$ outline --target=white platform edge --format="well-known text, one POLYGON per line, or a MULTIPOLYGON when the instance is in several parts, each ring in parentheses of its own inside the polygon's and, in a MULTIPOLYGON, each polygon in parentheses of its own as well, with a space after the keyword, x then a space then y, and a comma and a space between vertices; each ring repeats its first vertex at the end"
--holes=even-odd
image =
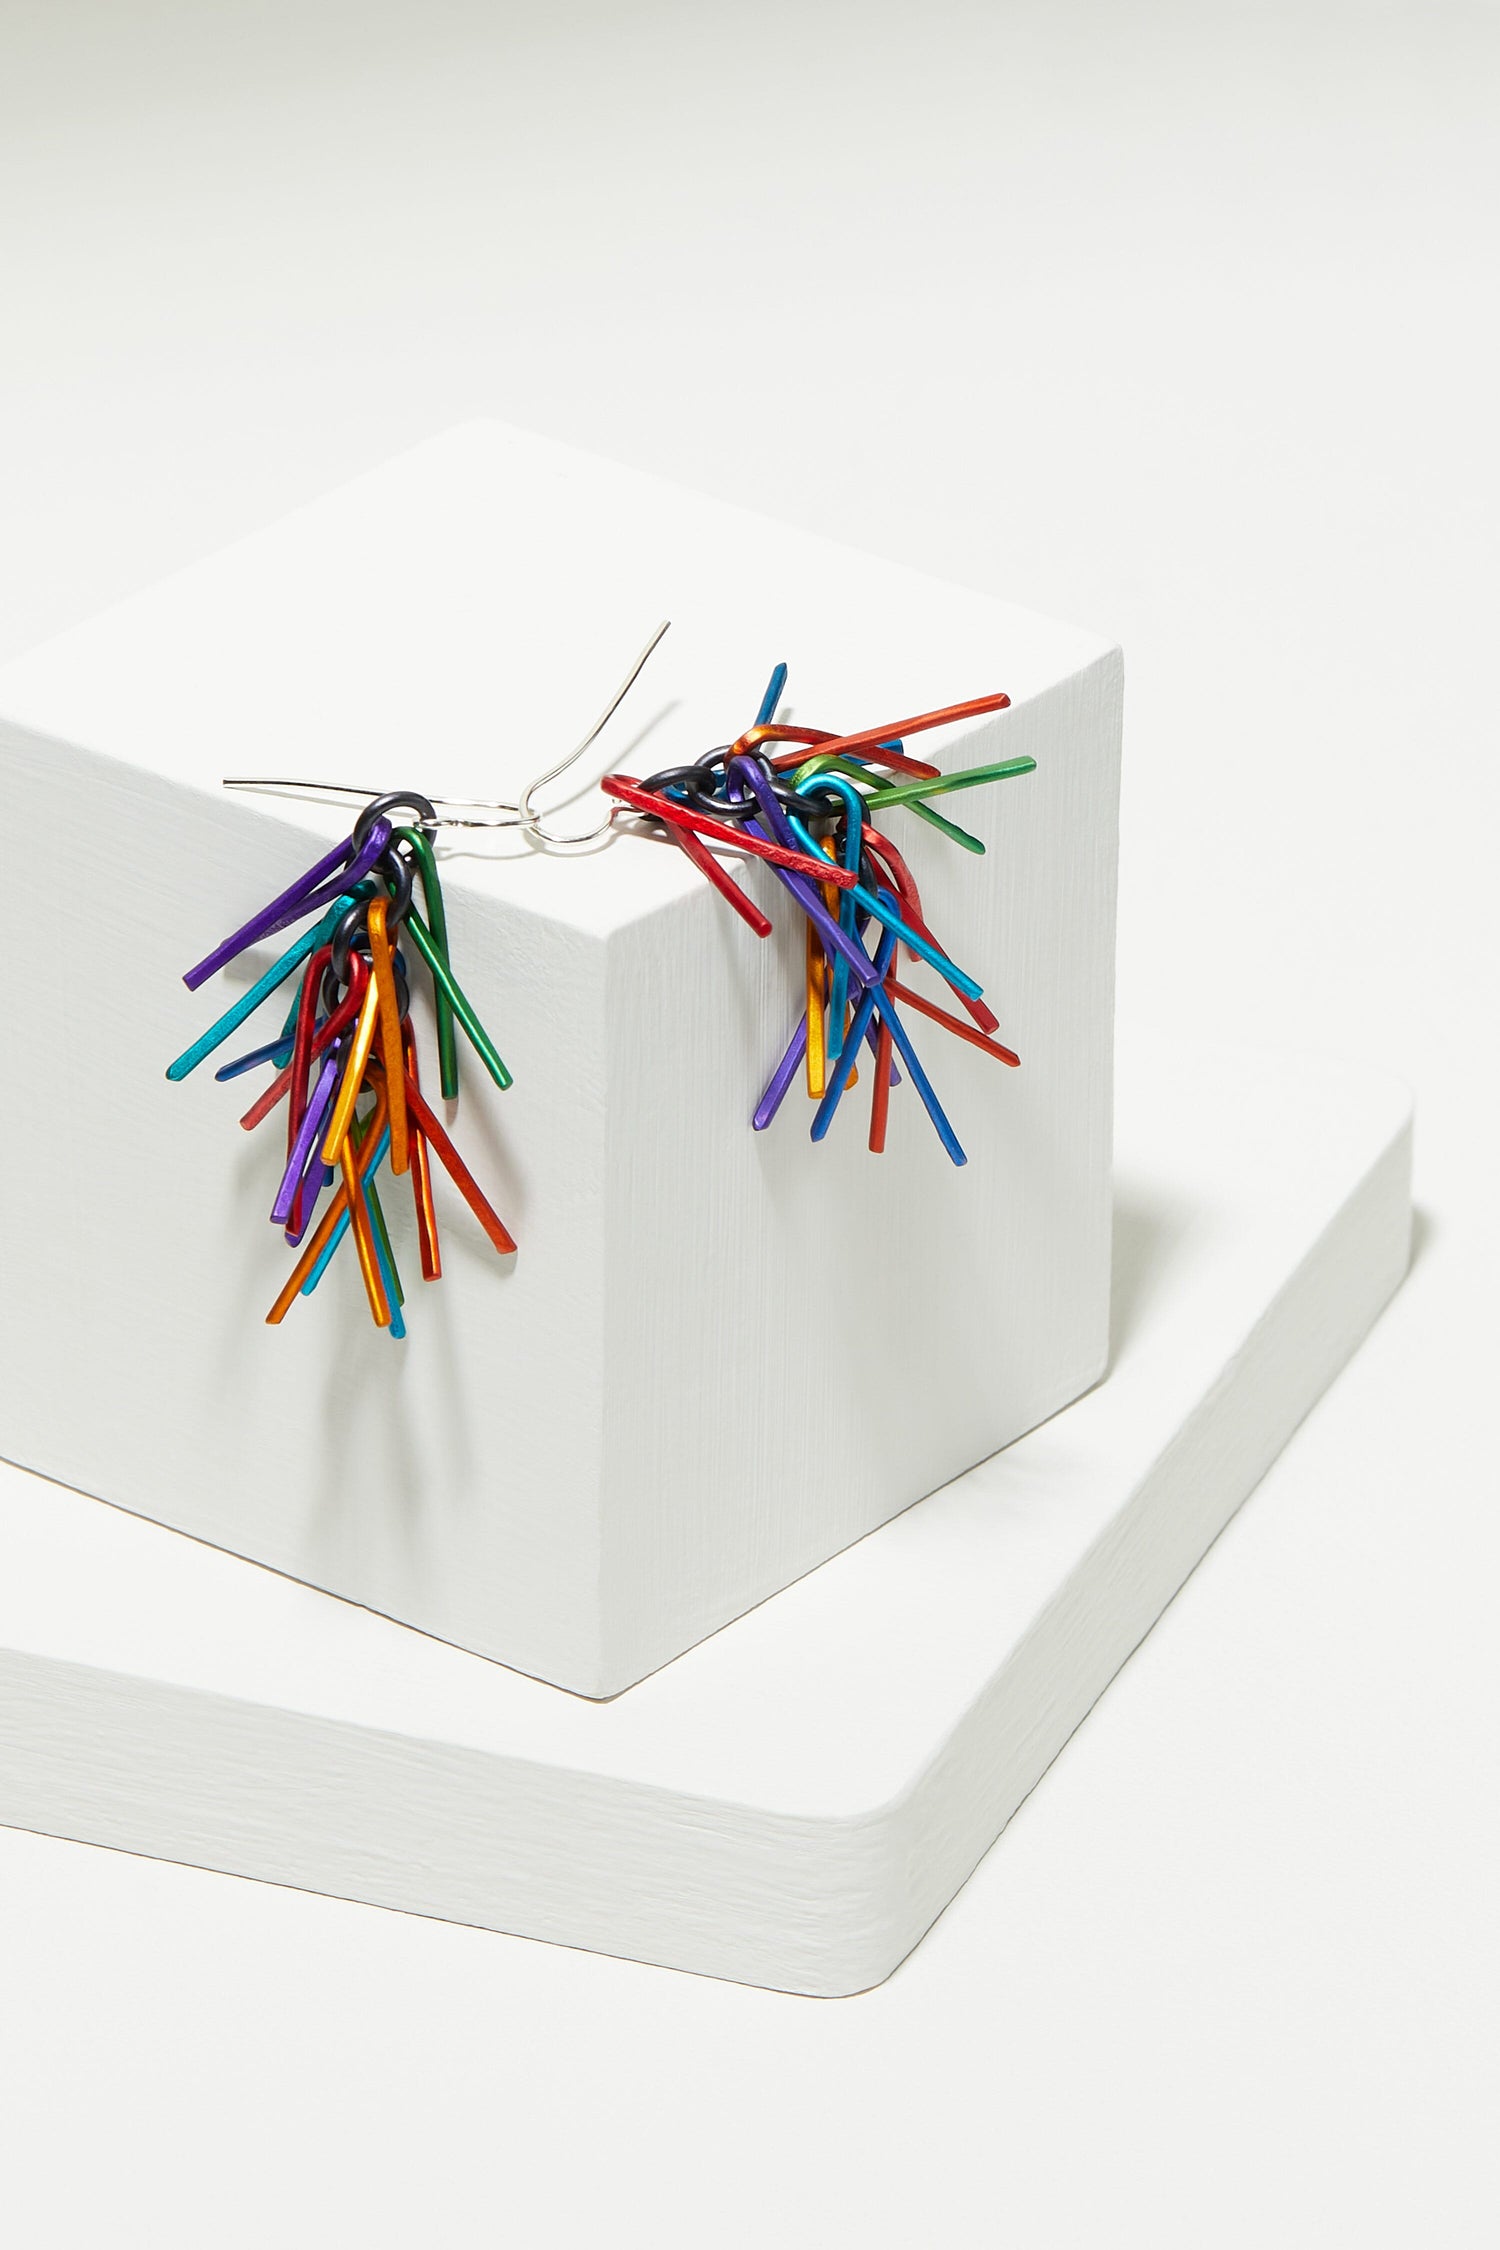
MULTIPOLYGON (((6 1824, 780 1989, 835 1997, 884 1979, 935 1919, 1352 1351, 1405 1273, 1410 1244, 1410 1106, 1388 1080, 1322 1071, 1319 1101, 1278 1126, 1252 1116, 1246 1148, 1282 1133, 1267 1179, 1290 1178, 1299 1158, 1288 1136, 1327 1126, 1305 1156, 1317 1189, 1286 1225, 1304 1238, 1278 1286, 1239 1308, 1218 1372, 1152 1441, 1143 1467, 1122 1461, 1120 1498, 1018 1631, 1000 1621, 981 1671, 944 1665, 942 1615, 914 1609, 908 1649, 917 1732, 907 1741, 871 1695, 830 1677, 825 1708, 780 1713, 834 1752, 844 1730, 849 1786, 789 1777, 785 1787, 748 1788, 756 1758, 732 1742, 733 1709, 754 1729, 743 1676, 729 1705, 703 1699, 724 1732, 727 1789, 716 1793, 702 1742, 672 1736, 676 1709, 712 1679, 715 1647, 770 1663, 776 1633, 825 1631, 837 1602, 867 1600, 872 1565, 890 1572, 946 1524, 950 1550, 927 1587, 964 1581, 963 1492, 997 1470, 989 1463, 612 1706, 585 1705, 19 1472, 5 1482, 0 1581, 13 1589, 0 1614, 0 1817, 6 1824), (208 1644, 227 1588, 238 1626, 270 1647, 196 1650, 189 1664, 164 1640, 162 1663, 79 1661, 109 1634, 67 1623, 67 1586, 27 1584, 27 1522, 43 1519, 84 1575, 87 1544, 123 1604, 166 1556, 186 1602, 201 1581, 208 1644), (412 1728, 358 1723, 333 1695, 298 1709, 297 1637, 311 1635, 333 1659, 353 1620, 396 1684, 374 1715, 389 1718, 412 1662, 473 1693, 489 1716, 442 1739, 421 1730, 422 1697, 411 1699, 412 1728), (288 1694, 215 1691, 261 1661, 272 1672, 283 1649, 288 1694), (889 1757, 858 1737, 862 1722, 892 1741, 889 1757), (497 1743, 514 1705, 517 1755, 497 1743), (1355 1129, 1328 1127, 1343 1102, 1355 1129)), ((999 1459, 1008 1477, 1065 1491, 1068 1465, 1109 1391, 1118 1427, 1121 1386, 1148 1387, 1127 1363, 1095 1394, 999 1459)), ((757 1700, 817 1695, 817 1671, 793 1664, 756 1678, 757 1700)), ((1230 1165, 1245 1103, 1221 1098, 1230 1165)))

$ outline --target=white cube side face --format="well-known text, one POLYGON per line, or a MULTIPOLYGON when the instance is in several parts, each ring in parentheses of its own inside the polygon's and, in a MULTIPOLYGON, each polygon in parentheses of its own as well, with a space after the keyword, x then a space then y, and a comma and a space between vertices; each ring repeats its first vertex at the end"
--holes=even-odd
MULTIPOLYGON (((949 1162, 910 1084, 892 1094, 886 1152, 868 1152, 870 1071, 862 1070, 822 1145, 808 1137, 813 1108, 800 1077, 768 1132, 748 1133, 745 1122, 801 1010, 794 945, 755 946, 708 897, 611 940, 609 1028, 604 1563, 612 1673, 634 1678, 1045 1419, 1103 1373, 1108 1341, 1113 893, 1113 831, 1090 833, 1087 810, 1114 790, 1116 679, 1102 665, 967 737, 963 761, 1032 754, 1037 773, 964 803, 961 817, 988 843, 982 862, 925 832, 900 837, 940 935, 979 976, 1023 1067, 1012 1071, 908 1011, 907 1027, 969 1162, 949 1162)), ((775 878, 746 879, 769 914, 779 915, 775 878)))
POLYGON ((18 1150, 0 1188, 7 1285, 0 1302, 0 1453, 578 1693, 612 1695, 1063 1406, 1102 1373, 1107 1346, 1119 655, 1092 638, 493 425, 440 439, 0 674, 0 761, 18 830, 37 840, 12 878, 51 951, 47 974, 16 981, 18 1150), (945 767, 1028 753, 1036 772, 951 801, 985 858, 891 813, 937 934, 984 984, 1019 1072, 910 1016, 914 1041, 970 1160, 950 1165, 910 1085, 893 1093, 886 1154, 868 1153, 868 1071, 816 1148, 800 1081, 765 1134, 748 1121, 801 1010, 797 914, 764 868, 743 878, 778 925, 762 944, 666 844, 626 837, 566 858, 470 838, 444 860, 454 964, 517 1077, 503 1097, 469 1064, 452 1132, 521 1244, 504 1263, 440 1182, 444 1280, 418 1280, 406 1183, 386 1191, 408 1295, 409 1340, 397 1346, 370 1326, 351 1259, 277 1329, 262 1320, 288 1269, 269 1211, 277 1152, 235 1123, 260 1081, 165 1083, 163 1063, 268 962, 267 948, 191 999, 180 971, 313 858, 340 822, 325 808, 220 793, 224 772, 288 772, 452 795, 510 796, 587 721, 660 613, 674 629, 599 760, 640 772, 697 754, 749 722, 764 674, 784 656, 798 719, 851 728, 1003 687, 1012 709, 932 739, 945 767))
MULTIPOLYGON (((5 738, 6 784, 28 832, 44 837, 66 824, 76 857, 64 884, 36 853, 22 885, 26 916, 49 933, 49 972, 20 982, 16 1100, 39 1124, 32 1156, 5 1173, 3 1235, 9 1275, 0 1329, 0 1444, 9 1458, 449 1639, 570 1685, 598 1679, 605 1111, 589 1065, 603 1044, 604 947, 595 938, 549 928, 539 935, 516 910, 450 898, 453 949, 493 1021, 505 1010, 513 1056, 552 1052, 559 1021, 572 1035, 516 1117, 471 1069, 452 1129, 525 1247, 503 1263, 438 1172, 443 1281, 427 1287, 416 1277, 410 1183, 387 1179, 381 1189, 408 1295, 409 1339, 398 1346, 370 1324, 356 1268, 337 1258, 317 1293, 272 1328, 263 1323, 291 1262, 268 1216, 285 1150, 283 1113, 250 1136, 237 1123, 268 1074, 214 1084, 211 1061, 180 1086, 164 1082, 162 1064, 275 957, 276 944, 254 950, 217 1000, 183 1002, 183 962, 308 862, 307 843, 221 804, 115 771, 88 754, 14 735, 5 738), (541 945, 546 980, 495 975, 541 945), (99 901, 74 915, 66 897, 99 901)), ((281 996, 264 1010, 272 1037, 287 1004, 281 996)), ((261 1034, 249 1026, 223 1052, 243 1051, 261 1034)))

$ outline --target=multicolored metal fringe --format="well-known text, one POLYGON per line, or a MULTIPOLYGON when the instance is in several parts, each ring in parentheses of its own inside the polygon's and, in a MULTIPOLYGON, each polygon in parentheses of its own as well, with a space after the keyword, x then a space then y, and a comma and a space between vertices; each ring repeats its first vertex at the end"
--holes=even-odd
POLYGON ((756 1131, 770 1126, 799 1070, 817 1107, 810 1131, 815 1142, 826 1136, 845 1093, 857 1083, 856 1058, 867 1045, 873 1058, 869 1148, 884 1151, 890 1093, 905 1069, 950 1159, 959 1166, 967 1159, 910 1040, 898 1002, 1013 1068, 1020 1058, 994 1036, 1000 1027, 977 982, 956 966, 933 938, 911 869, 871 815, 903 806, 965 850, 983 854, 983 842, 932 808, 930 797, 1032 772, 1036 761, 1024 756, 948 774, 904 754, 906 736, 1008 707, 1009 696, 996 694, 845 736, 775 723, 787 666, 776 666, 754 725, 733 744, 640 783, 622 774, 607 775, 601 787, 622 805, 657 822, 759 937, 769 936, 772 924, 708 848, 709 841, 767 860, 807 920, 804 1012, 753 1116, 756 1131), (972 1019, 969 1024, 896 979, 900 945, 932 966, 972 1019))
POLYGON ((374 800, 360 815, 350 836, 184 975, 193 991, 251 946, 313 915, 315 919, 258 980, 167 1069, 167 1078, 180 1081, 225 1042, 280 987, 300 973, 296 996, 277 1037, 217 1069, 221 1082, 266 1065, 275 1075, 240 1122, 251 1131, 287 1102, 285 1165, 269 1216, 301 1254, 266 1319, 278 1325, 297 1299, 313 1293, 346 1235, 352 1238, 372 1319, 398 1340, 405 1336, 404 1293, 377 1185, 381 1165, 411 1178, 421 1276, 436 1281, 442 1273, 430 1161, 435 1154, 500 1255, 514 1253, 515 1242, 479 1188, 422 1093, 417 1047, 409 1012, 408 963, 400 941, 407 937, 430 973, 442 1096, 452 1100, 459 1090, 456 1026, 461 1028, 498 1088, 511 1085, 511 1075, 452 973, 441 884, 427 829, 436 818, 428 799, 400 792, 374 800), (401 807, 417 814, 421 826, 395 826, 388 816, 401 807), (412 902, 420 882, 426 919, 412 902), (335 1190, 319 1216, 319 1201, 330 1186, 335 1190))

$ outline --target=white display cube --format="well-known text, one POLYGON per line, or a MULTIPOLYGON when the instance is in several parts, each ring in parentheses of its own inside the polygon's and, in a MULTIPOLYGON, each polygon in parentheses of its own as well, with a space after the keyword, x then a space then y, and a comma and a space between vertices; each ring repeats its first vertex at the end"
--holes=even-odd
MULTIPOLYGON (((12 1154, 1 1191, 0 1453, 72 1485, 586 1696, 611 1696, 1067 1404, 1103 1373, 1108 1339, 1114 913, 1120 701, 1119 653, 1088 635, 493 424, 461 428, 31 654, 0 673, 0 754, 14 827, 13 914, 35 948, 10 985, 12 1154), (762 867, 744 877, 778 928, 760 943, 669 844, 625 835, 571 856, 450 830, 441 845, 454 965, 516 1077, 500 1096, 469 1057, 453 1135, 520 1242, 503 1264, 439 1178, 444 1280, 419 1282, 404 1197, 395 1204, 411 1335, 397 1347, 371 1325, 351 1256, 277 1329, 262 1320, 289 1267, 269 1212, 281 1144, 237 1130, 253 1081, 167 1083, 163 1067, 272 957, 262 948, 196 996, 180 974, 350 825, 325 804, 224 793, 226 773, 282 774, 506 800, 577 739, 659 616, 674 626, 596 758, 637 774, 695 757, 749 725, 773 662, 790 663, 789 716, 849 730, 1003 688, 1011 709, 926 740, 945 767, 1029 754, 1036 772, 952 802, 989 851, 977 860, 904 815, 890 816, 941 939, 980 979, 1022 1067, 1010 1072, 916 1016, 909 1027, 970 1159, 951 1166, 909 1086, 893 1095, 887 1153, 867 1153, 862 1091, 815 1148, 800 1088, 764 1135, 748 1120, 801 1009, 794 909, 762 867)), ((592 792, 561 817, 581 829, 597 816, 592 792)))

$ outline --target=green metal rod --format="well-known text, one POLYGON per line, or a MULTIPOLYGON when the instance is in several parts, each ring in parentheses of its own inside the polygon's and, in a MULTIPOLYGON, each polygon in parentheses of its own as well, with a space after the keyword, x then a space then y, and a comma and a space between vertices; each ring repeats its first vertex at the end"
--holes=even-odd
POLYGON ((502 1090, 509 1088, 514 1080, 454 977, 423 920, 413 908, 409 913, 405 924, 438 985, 443 989, 455 1015, 495 1083, 502 1090))
MULTIPOLYGON (((402 828, 396 833, 409 845, 420 877, 433 944, 440 950, 446 964, 449 959, 449 945, 444 898, 436 860, 429 840, 420 829, 402 828)), ((435 978, 434 1009, 442 1095, 447 1100, 455 1099, 459 1090, 458 1058, 453 1006, 446 992, 435 978)))
POLYGON ((946 818, 919 798, 913 798, 907 801, 906 809, 928 822, 960 847, 976 855, 984 855, 987 850, 983 840, 946 818))
POLYGON ((397 1306, 404 1307, 404 1294, 385 1219, 373 1181, 365 1180, 364 1191, 371 1219, 384 1253, 385 1264, 388 1269, 397 1306))
POLYGON ((934 779, 921 779, 884 786, 872 793, 867 801, 872 809, 882 809, 888 806, 1017 776, 1036 770, 1036 761, 1028 756, 939 776, 934 779))
MULTIPOLYGON (((838 773, 867 787, 878 780, 868 767, 834 754, 818 753, 797 769, 794 779, 798 787, 806 780, 826 772, 838 773)), ((986 848, 983 842, 924 803, 918 794, 905 800, 910 810, 946 835, 952 841, 971 853, 983 855, 986 848)), ((873 805, 876 801, 873 794, 867 801, 873 805)), ((929 785, 922 783, 924 793, 929 785)))
MULTIPOLYGON (((404 1307, 404 1293, 387 1226, 372 1176, 365 1176, 363 1184, 367 1207, 384 1256, 384 1270, 389 1274, 392 1294, 398 1310, 404 1307)), ((350 1129, 357 1150, 362 1148, 373 1123, 373 1111, 364 1117, 355 1119, 350 1129)))

